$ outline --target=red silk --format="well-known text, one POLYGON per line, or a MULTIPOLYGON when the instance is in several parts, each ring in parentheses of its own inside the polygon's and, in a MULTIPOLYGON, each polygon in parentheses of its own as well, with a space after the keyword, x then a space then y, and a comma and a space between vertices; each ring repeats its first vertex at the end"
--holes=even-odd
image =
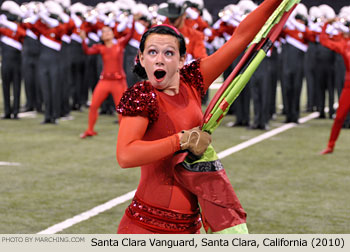
POLYGON ((182 167, 181 162, 185 159, 186 154, 176 155, 173 161, 176 165, 174 169, 174 174, 177 182, 192 193, 197 196, 198 201, 202 211, 202 215, 210 229, 214 232, 220 231, 230 227, 245 223, 246 223, 246 214, 226 174, 225 170, 221 170, 213 172, 191 172, 182 167))

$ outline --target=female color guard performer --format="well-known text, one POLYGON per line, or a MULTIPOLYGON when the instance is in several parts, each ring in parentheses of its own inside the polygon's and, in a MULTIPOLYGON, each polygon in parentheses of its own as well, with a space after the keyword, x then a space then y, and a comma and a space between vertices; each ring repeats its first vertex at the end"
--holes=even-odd
POLYGON ((320 36, 320 40, 321 44, 330 49, 342 55, 343 59, 345 63, 346 70, 345 77, 345 82, 339 100, 339 104, 333 124, 331 131, 330 137, 328 143, 327 148, 321 152, 322 155, 331 153, 334 151, 335 143, 340 133, 343 124, 350 109, 350 31, 343 33, 343 37, 338 40, 333 40, 329 38, 325 31, 327 27, 328 23, 326 23, 323 28, 322 32, 320 36))
MULTIPOLYGON (((198 129, 202 119, 201 99, 211 84, 249 44, 268 18, 281 2, 281 0, 266 0, 241 23, 229 41, 213 54, 205 58, 197 60, 188 65, 184 66, 186 55, 186 45, 183 37, 176 28, 169 25, 161 25, 150 28, 142 37, 139 50, 139 61, 134 70, 147 80, 136 84, 125 92, 117 108, 117 112, 123 115, 118 134, 117 151, 117 158, 121 167, 126 168, 141 166, 141 178, 133 201, 127 208, 118 228, 118 233, 199 233, 202 219, 205 228, 217 232, 223 232, 227 230, 238 233, 247 233, 246 220, 246 215, 236 196, 234 200, 234 205, 227 210, 232 215, 222 223, 219 215, 217 221, 209 223, 205 220, 206 212, 200 214, 197 197, 180 185, 174 176, 173 154, 182 150, 188 150, 197 156, 201 156, 205 151, 211 140, 210 135, 198 129)), ((202 193, 212 198, 221 196, 211 194, 210 188, 202 193)), ((228 181, 226 175, 221 179, 228 181)))
MULTIPOLYGON (((88 128, 85 132, 80 135, 81 138, 85 138, 89 136, 93 136, 98 133, 93 129, 98 117, 98 110, 102 103, 108 96, 110 94, 112 94, 115 104, 118 104, 123 93, 127 88, 126 77, 123 68, 123 57, 124 49, 131 38, 134 31, 134 22, 131 30, 128 34, 121 38, 115 43, 113 30, 108 26, 104 26, 102 29, 102 34, 101 38, 104 44, 95 44, 89 48, 85 42, 86 34, 83 30, 80 34, 84 41, 82 44, 84 52, 89 55, 96 54, 102 54, 103 68, 99 81, 92 94, 92 101, 89 109, 88 128)), ((121 120, 121 116, 119 116, 119 123, 121 120)))

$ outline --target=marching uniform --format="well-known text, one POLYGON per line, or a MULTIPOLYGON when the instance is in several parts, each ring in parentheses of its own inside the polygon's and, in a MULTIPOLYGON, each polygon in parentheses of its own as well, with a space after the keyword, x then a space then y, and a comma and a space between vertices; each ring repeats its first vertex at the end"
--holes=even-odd
MULTIPOLYGON (((213 47, 206 41, 208 40, 207 36, 211 36, 212 34, 211 30, 209 28, 209 24, 204 20, 202 18, 197 11, 196 11, 191 8, 186 8, 187 17, 185 20, 185 25, 194 29, 202 33, 204 37, 203 36, 204 47, 205 45, 207 55, 209 55, 213 53, 213 47)), ((203 96, 202 103, 203 105, 207 105, 209 101, 209 90, 207 90, 207 92, 204 97, 203 96)))
POLYGON ((26 102, 25 109, 29 111, 34 109, 38 111, 38 112, 42 112, 42 96, 38 76, 38 63, 40 52, 40 45, 39 38, 40 34, 38 30, 36 29, 35 24, 38 20, 38 16, 34 15, 21 24, 21 25, 26 31, 26 35, 23 42, 22 62, 23 70, 23 77, 25 86, 26 98, 26 102))
POLYGON ((11 30, 7 28, 0 28, 0 32, 1 48, 2 56, 1 73, 3 90, 4 106, 4 119, 10 119, 12 114, 12 117, 17 120, 20 106, 21 79, 21 56, 22 46, 23 40, 25 36, 25 30, 18 25, 16 31, 11 30), (14 99, 11 107, 10 91, 11 83, 13 87, 13 95, 14 99))
POLYGON ((283 54, 282 55, 283 76, 282 77, 282 92, 284 92, 285 105, 286 121, 287 123, 292 122, 298 123, 300 112, 300 97, 302 88, 303 74, 303 65, 304 55, 308 48, 307 44, 307 40, 305 38, 305 26, 302 25, 304 29, 302 32, 296 24, 296 20, 294 24, 289 23, 283 31, 285 38, 286 43, 282 47, 283 54))
POLYGON ((304 70, 307 86, 307 106, 306 111, 311 112, 316 111, 318 102, 317 95, 318 94, 317 90, 319 87, 316 81, 317 75, 316 66, 318 63, 316 57, 318 50, 319 45, 319 41, 317 33, 319 28, 316 24, 310 22, 307 31, 309 31, 308 46, 307 52, 305 53, 304 64, 304 70))
MULTIPOLYGON (((271 52, 270 50, 267 56, 260 64, 257 69, 252 76, 249 82, 250 84, 252 97, 254 108, 254 118, 253 123, 251 126, 252 129, 260 129, 264 130, 268 129, 268 124, 270 117, 270 104, 272 92, 272 72, 275 72, 275 69, 272 69, 270 65, 273 63, 270 60, 271 52)), ((277 77, 275 82, 277 82, 277 77)))
MULTIPOLYGON (((132 34, 132 36, 125 48, 123 59, 124 63, 124 69, 126 76, 127 83, 128 87, 130 87, 140 80, 133 72, 133 70, 135 62, 135 58, 137 55, 140 42, 142 35, 146 30, 147 29, 144 25, 139 22, 135 21, 135 29, 132 34)), ((128 27, 127 26, 125 30, 119 30, 119 32, 124 32, 122 33, 126 34, 130 33, 130 28, 128 27)), ((117 28, 118 30, 118 25, 117 28)))
MULTIPOLYGON (((249 126, 250 122, 250 109, 251 93, 250 82, 248 82, 245 87, 237 98, 234 102, 229 111, 230 114, 235 114, 236 120, 232 126, 249 126)), ((228 20, 220 20, 214 24, 213 29, 214 27, 213 34, 215 36, 223 37, 227 42, 234 32, 239 23, 232 19, 228 20)), ((236 65, 237 65, 244 53, 241 53, 229 67, 224 71, 223 76, 225 80, 229 76, 236 65)))
POLYGON ((76 14, 72 14, 71 18, 73 19, 75 26, 71 35, 70 52, 71 50, 71 69, 73 89, 73 99, 72 110, 80 110, 82 105, 86 105, 88 97, 88 88, 84 80, 85 64, 86 56, 83 51, 82 46, 82 40, 79 34, 82 27, 83 22, 76 14))
POLYGON ((268 67, 267 74, 265 78, 268 78, 268 83, 270 83, 270 96, 268 108, 268 119, 272 119, 276 113, 276 102, 277 88, 278 80, 280 80, 280 73, 279 69, 281 68, 281 64, 279 64, 279 61, 281 57, 281 52, 280 54, 281 47, 281 43, 277 40, 272 48, 271 47, 270 53, 270 57, 266 58, 268 62, 268 67))
POLYGON ((208 23, 204 20, 202 18, 197 12, 189 8, 189 9, 186 10, 189 17, 190 18, 186 18, 185 23, 187 26, 199 31, 202 32, 207 28, 209 28, 209 27, 208 23))
MULTIPOLYGON (((334 102, 334 72, 335 56, 335 52, 331 51, 330 49, 325 47, 319 43, 317 43, 317 53, 315 54, 316 70, 315 68, 316 74, 316 88, 317 106, 317 110, 320 114, 320 118, 325 118, 325 110, 324 112, 325 107, 326 93, 328 90, 328 99, 329 111, 328 115, 332 120, 334 112, 333 104, 334 102)), ((315 36, 316 36, 316 41, 319 41, 320 32, 317 32, 315 36)))
POLYGON ((71 111, 71 107, 70 100, 72 93, 72 85, 73 87, 72 78, 71 66, 72 62, 71 43, 71 39, 70 35, 66 34, 64 34, 61 38, 62 42, 62 46, 60 52, 60 78, 62 86, 61 99, 61 110, 60 115, 61 117, 65 117, 69 115, 71 111))
POLYGON ((204 45, 204 36, 202 32, 197 31, 186 25, 185 25, 177 30, 184 36, 186 44, 186 49, 187 55, 186 62, 188 63, 195 59, 202 58, 207 56, 206 49, 204 45))
POLYGON ((62 44, 62 40, 61 39, 64 34, 66 34, 69 28, 73 24, 60 24, 52 28, 47 25, 40 20, 39 19, 37 26, 41 34, 40 37, 41 46, 41 50, 39 58, 39 75, 45 108, 45 112, 44 119, 43 123, 56 123, 56 119, 58 119, 61 115, 61 98, 60 69, 57 65, 57 62, 60 62, 60 52, 62 44))

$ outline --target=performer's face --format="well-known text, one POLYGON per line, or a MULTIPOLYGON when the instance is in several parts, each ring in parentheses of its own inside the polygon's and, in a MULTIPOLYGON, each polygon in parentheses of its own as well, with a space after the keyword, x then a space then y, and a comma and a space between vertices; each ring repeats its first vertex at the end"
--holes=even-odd
POLYGON ((159 90, 163 90, 175 88, 179 88, 179 83, 180 77, 179 73, 184 64, 185 57, 180 57, 179 47, 179 43, 176 37, 170 35, 162 34, 158 34, 154 33, 149 35, 146 40, 144 50, 139 56, 141 65, 145 68, 148 78, 152 85, 159 90))
POLYGON ((105 26, 102 28, 102 32, 101 39, 104 41, 112 40, 114 37, 114 36, 113 32, 111 28, 107 26, 105 26))

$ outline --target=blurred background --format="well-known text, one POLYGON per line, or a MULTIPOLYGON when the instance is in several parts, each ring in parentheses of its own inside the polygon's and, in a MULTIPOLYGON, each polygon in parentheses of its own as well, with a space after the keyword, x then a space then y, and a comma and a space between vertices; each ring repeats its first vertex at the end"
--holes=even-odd
MULTIPOLYGON (((206 7, 213 16, 214 20, 221 9, 225 7, 226 5, 231 4, 236 4, 240 1, 238 0, 204 0, 204 3, 206 7)), ((316 5, 326 4, 330 6, 337 12, 339 11, 341 7, 349 4, 349 0, 302 0, 301 2, 309 8, 316 5)), ((81 2, 87 5, 91 5, 95 6, 98 2, 107 2, 108 0, 97 1, 95 0, 83 0, 79 1, 75 0, 71 0, 71 3, 81 2)), ((163 2, 167 2, 164 0, 140 0, 135 2, 140 2, 144 3, 148 5, 154 3, 158 4, 163 2)), ((16 0, 14 1, 18 3, 28 2, 30 1, 22 0, 16 0)), ((258 4, 264 1, 262 0, 255 0, 254 2, 258 4)), ((4 1, 0 0, 1 4, 4 1)))

